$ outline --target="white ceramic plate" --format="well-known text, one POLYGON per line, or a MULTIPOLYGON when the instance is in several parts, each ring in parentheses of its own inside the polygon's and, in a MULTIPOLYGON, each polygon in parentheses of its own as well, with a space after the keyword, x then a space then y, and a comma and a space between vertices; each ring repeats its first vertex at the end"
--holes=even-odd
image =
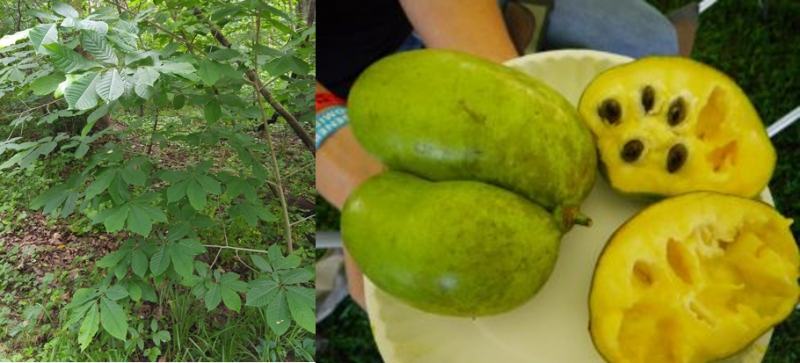
MULTIPOLYGON (((646 205, 614 193, 603 178, 598 177, 598 182, 582 207, 582 211, 594 220, 591 229, 577 226, 564 237, 555 270, 546 284, 534 298, 519 308, 498 316, 476 319, 443 317, 422 312, 408 306, 375 287, 369 280, 365 279, 367 304, 376 342, 386 363, 505 362, 562 363, 604 362, 593 346, 588 331, 588 297, 593 270, 602 248, 616 228, 646 205)), ((533 54, 510 61, 509 65, 520 69, 542 80, 562 93, 568 99, 576 105, 583 90, 598 73, 613 66, 629 62, 630 58, 606 53, 591 51, 565 50, 533 54)), ((728 363, 756 363, 762 360, 771 335, 771 330, 739 354, 722 362, 728 363)), ((761 198, 772 204, 770 193, 766 189, 761 198)))

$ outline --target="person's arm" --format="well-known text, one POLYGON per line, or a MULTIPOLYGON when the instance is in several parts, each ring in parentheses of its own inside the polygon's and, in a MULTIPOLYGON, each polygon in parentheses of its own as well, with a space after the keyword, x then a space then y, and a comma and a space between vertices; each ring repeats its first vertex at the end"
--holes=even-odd
POLYGON ((454 0, 400 0, 401 5, 412 25, 427 48, 455 50, 474 54, 498 62, 503 62, 518 56, 509 34, 499 5, 497 0, 474 0, 470 1, 454 0))

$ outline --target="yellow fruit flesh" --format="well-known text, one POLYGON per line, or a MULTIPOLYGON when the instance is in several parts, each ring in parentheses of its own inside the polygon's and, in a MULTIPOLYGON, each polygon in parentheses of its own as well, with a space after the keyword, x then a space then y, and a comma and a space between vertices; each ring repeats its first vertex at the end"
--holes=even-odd
POLYGON ((776 156, 757 113, 741 89, 725 75, 700 63, 686 59, 654 56, 612 69, 598 76, 589 86, 582 97, 579 107, 580 112, 595 136, 602 161, 606 167, 609 179, 614 188, 623 192, 665 195, 676 195, 691 191, 706 190, 751 197, 757 195, 766 185, 773 172, 776 156), (684 164, 674 172, 667 171, 668 152, 675 144, 684 144, 689 154, 684 164), (623 160, 620 156, 623 146, 634 138, 645 144, 642 154, 633 162, 623 160), (606 100, 614 100, 619 104, 620 118, 613 124, 603 118, 600 109, 606 100), (670 125, 670 110, 679 98, 683 102, 684 113, 676 124, 670 125), (643 103, 643 89, 650 87, 654 96, 649 111, 643 103))
POLYGON ((712 193, 694 193, 663 201, 647 209, 624 225, 612 238, 602 255, 595 273, 590 300, 592 338, 600 353, 610 362, 706 362, 734 354, 787 316, 792 310, 800 295, 797 279, 800 275, 800 261, 797 246, 788 227, 791 223, 765 204, 741 198, 712 193))

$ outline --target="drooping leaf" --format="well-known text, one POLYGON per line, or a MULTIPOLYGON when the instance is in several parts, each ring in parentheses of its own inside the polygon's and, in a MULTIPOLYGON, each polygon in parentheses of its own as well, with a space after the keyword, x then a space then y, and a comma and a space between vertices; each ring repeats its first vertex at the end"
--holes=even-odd
POLYGON ((127 218, 129 210, 129 204, 126 204, 119 206, 104 220, 104 224, 108 232, 111 233, 121 230, 127 218))
POLYGON ((198 73, 202 81, 208 86, 212 86, 216 83, 219 78, 220 74, 215 62, 208 60, 202 60, 200 63, 200 67, 198 73))
POLYGON ((292 291, 288 290, 285 292, 291 316, 299 326, 307 330, 312 333, 315 333, 315 315, 310 305, 306 303, 304 297, 299 295, 292 291))
POLYGON ((86 30, 97 32, 99 34, 105 35, 108 32, 109 28, 108 24, 103 21, 99 21, 83 19, 76 22, 77 29, 86 30))
POLYGON ((172 260, 174 269, 182 276, 189 277, 193 275, 194 269, 193 261, 192 257, 184 253, 181 248, 176 248, 176 246, 171 246, 170 251, 170 256, 172 260))
POLYGON ((59 201, 58 204, 62 203, 64 199, 66 199, 68 193, 68 188, 66 184, 60 184, 50 189, 46 192, 40 195, 34 199, 31 203, 30 207, 34 210, 36 210, 48 204, 55 203, 55 201, 59 201))
POLYGON ((195 178, 200 184, 206 192, 216 195, 219 195, 221 192, 220 183, 216 180, 210 176, 206 175, 199 175, 195 178))
POLYGON ((64 17, 71 18, 75 18, 79 17, 79 13, 71 6, 59 1, 55 1, 52 5, 52 10, 56 13, 64 17))
POLYGON ((149 265, 147 258, 144 252, 140 249, 135 249, 132 253, 131 267, 134 273, 139 276, 144 277, 149 265))
POLYGON ((124 80, 124 76, 115 69, 111 69, 103 74, 96 87, 97 92, 100 97, 107 102, 113 101, 119 98, 123 93, 125 89, 124 80))
POLYGON ((94 61, 90 60, 66 46, 56 43, 43 45, 49 52, 57 69, 61 70, 67 73, 74 73, 78 71, 92 69, 90 68, 102 67, 100 64, 94 61))
POLYGON ((109 193, 112 198, 116 204, 121 204, 125 202, 130 200, 130 194, 128 190, 128 186, 125 182, 122 177, 119 173, 115 173, 116 177, 113 179, 108 188, 109 193))
POLYGON ((118 65, 119 60, 113 48, 103 35, 90 30, 81 31, 80 40, 83 48, 91 54, 95 59, 115 65, 118 65))
POLYGON ((175 95, 173 99, 173 107, 177 110, 181 109, 184 105, 187 98, 183 95, 175 95))
POLYGON ((284 291, 279 289, 277 295, 272 300, 267 307, 266 315, 268 324, 273 331, 278 335, 281 335, 286 332, 291 324, 291 315, 284 291))
POLYGON ((100 298, 100 314, 101 324, 106 331, 113 336, 121 340, 125 340, 127 333, 128 324, 127 323, 125 314, 122 308, 116 303, 105 297, 100 298))
POLYGON ((139 205, 134 203, 135 204, 131 204, 130 211, 128 218, 128 228, 133 232, 141 235, 145 237, 149 235, 152 228, 152 222, 149 216, 145 210, 139 205))
POLYGON ((62 208, 60 213, 61 217, 65 218, 70 215, 71 215, 74 210, 76 206, 77 200, 80 194, 72 191, 67 197, 62 208))
POLYGON ((288 60, 288 66, 289 70, 299 75, 303 75, 304 76, 308 74, 310 70, 310 65, 301 59, 291 56, 288 60))
POLYGON ((99 329, 100 317, 97 302, 92 301, 82 323, 81 324, 78 337, 78 342, 81 346, 82 351, 86 349, 99 329))
POLYGON ((210 123, 214 123, 220 119, 221 115, 221 108, 219 103, 216 99, 204 105, 204 115, 206 120, 210 123))
POLYGON ((56 24, 41 24, 32 28, 29 34, 29 37, 34 49, 37 54, 47 54, 47 50, 42 45, 57 43, 58 41, 58 33, 56 24))
POLYGON ((210 287, 204 297, 205 301, 205 305, 210 312, 212 310, 218 306, 221 301, 221 287, 217 284, 213 284, 213 287, 210 287))
POLYGON ((150 86, 153 86, 154 82, 159 78, 159 72, 153 67, 149 67, 141 67, 137 69, 136 74, 138 84, 142 84, 150 86))
POLYGON ((96 72, 90 72, 84 76, 84 77, 69 85, 65 91, 65 98, 72 109, 86 110, 95 107, 98 101, 98 96, 96 88, 98 82, 100 78, 100 74, 96 72))
POLYGON ((0 48, 7 47, 7 46, 15 44, 17 41, 28 38, 29 32, 33 29, 27 29, 15 33, 6 35, 0 38, 0 48))
POLYGON ((153 255, 150 262, 150 269, 154 276, 158 276, 165 272, 170 262, 169 250, 167 244, 162 244, 161 246, 153 255))
POLYGON ((195 179, 189 179, 188 184, 187 193, 190 203, 192 207, 199 211, 203 209, 207 202, 205 190, 202 187, 195 179))

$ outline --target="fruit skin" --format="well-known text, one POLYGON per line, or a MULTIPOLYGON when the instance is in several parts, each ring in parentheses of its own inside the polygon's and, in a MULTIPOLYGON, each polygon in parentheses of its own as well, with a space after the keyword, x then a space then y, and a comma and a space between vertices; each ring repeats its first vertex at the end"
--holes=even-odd
POLYGON ((348 110, 352 129, 360 144, 392 169, 409 172, 433 181, 474 180, 489 183, 523 195, 550 211, 564 212, 556 218, 568 219, 564 230, 570 229, 572 217, 593 186, 596 178, 596 154, 591 134, 571 104, 553 89, 520 71, 466 54, 439 50, 422 50, 401 53, 384 58, 367 69, 355 82, 348 100, 348 110))
POLYGON ((607 70, 596 77, 584 91, 578 106, 579 112, 592 131, 600 155, 599 162, 603 175, 615 190, 628 195, 672 196, 699 190, 713 191, 753 198, 765 188, 774 171, 776 154, 757 112, 744 93, 732 79, 712 67, 684 57, 645 57, 645 58, 607 70), (688 147, 688 160, 674 173, 668 172, 666 161, 670 148, 679 143, 688 147), (645 147, 642 156, 634 162, 626 162, 619 157, 624 144, 634 139, 642 141, 645 147), (611 122, 601 116, 602 105, 609 100, 615 100, 620 107, 620 118, 611 122), (679 121, 671 125, 671 108, 678 103, 682 104, 679 121), (650 88, 649 108, 643 105, 644 90, 650 88))
POLYGON ((420 310, 445 315, 474 317, 497 314, 510 310, 529 300, 548 279, 557 259, 561 233, 551 215, 539 206, 516 194, 484 183, 470 181, 430 182, 405 173, 389 171, 367 180, 349 198, 343 208, 341 230, 346 248, 357 264, 376 286, 420 310))
POLYGON ((612 235, 601 254, 595 269, 589 298, 590 316, 590 333, 595 347, 605 360, 612 363, 669 362, 699 363, 718 360, 736 354, 789 315, 800 298, 800 253, 789 227, 792 222, 766 203, 742 197, 712 192, 695 192, 667 199, 650 206, 628 220, 612 235), (637 262, 645 262, 648 283, 642 284, 635 271, 637 262), (630 323, 628 333, 636 327, 647 331, 640 334, 625 333, 625 323, 630 323), (703 322, 696 311, 701 311, 713 325, 703 322), (689 309, 690 302, 698 304, 695 312, 689 309), (643 353, 646 358, 629 356, 643 353), (670 253, 670 244, 677 248, 670 253), (625 340, 633 336, 635 341, 625 340))

